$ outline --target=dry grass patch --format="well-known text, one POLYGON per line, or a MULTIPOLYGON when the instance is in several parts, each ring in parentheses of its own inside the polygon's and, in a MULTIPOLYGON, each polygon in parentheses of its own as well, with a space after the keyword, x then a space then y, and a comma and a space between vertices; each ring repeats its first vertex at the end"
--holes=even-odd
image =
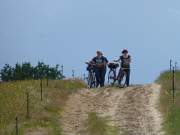
POLYGON ((53 134, 54 135, 61 135, 61 131, 59 118, 59 114, 63 108, 63 106, 68 98, 69 95, 77 90, 85 87, 85 85, 82 81, 78 80, 50 80, 49 82, 49 86, 46 85, 46 80, 43 80, 43 101, 41 101, 40 94, 40 81, 30 80, 28 81, 21 81, 4 83, 0 83, 0 135, 10 135, 15 133, 15 117, 18 116, 19 118, 19 123, 20 135, 24 135, 25 131, 28 129, 33 129, 44 128, 51 129, 53 134), (30 96, 29 101, 30 119, 26 119, 26 93, 29 92, 30 96))

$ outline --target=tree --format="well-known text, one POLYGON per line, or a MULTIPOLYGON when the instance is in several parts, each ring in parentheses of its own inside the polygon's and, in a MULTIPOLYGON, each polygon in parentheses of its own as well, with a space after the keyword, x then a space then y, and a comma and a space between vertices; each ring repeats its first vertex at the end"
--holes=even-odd
POLYGON ((43 62, 38 62, 37 66, 33 67, 30 62, 26 62, 21 64, 17 63, 14 68, 7 64, 4 67, 0 72, 2 81, 6 81, 21 80, 36 79, 34 80, 41 79, 60 79, 64 78, 61 73, 59 69, 59 65, 54 66, 56 67, 51 67, 43 62))
POLYGON ((22 79, 21 77, 22 80, 27 79, 32 79, 33 77, 33 69, 34 69, 29 62, 26 62, 22 64, 21 70, 22 74, 21 72, 22 75, 22 79))
POLYGON ((13 80, 13 76, 15 76, 13 74, 14 70, 9 64, 5 64, 5 65, 1 71, 1 73, 0 71, 2 81, 9 81, 13 80))

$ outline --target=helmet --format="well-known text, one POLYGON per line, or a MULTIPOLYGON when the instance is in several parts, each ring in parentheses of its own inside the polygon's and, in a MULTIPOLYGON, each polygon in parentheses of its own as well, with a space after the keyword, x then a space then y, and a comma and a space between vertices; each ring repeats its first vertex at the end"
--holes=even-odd
POLYGON ((125 48, 122 52, 122 54, 127 53, 128 53, 128 50, 126 49, 125 48))

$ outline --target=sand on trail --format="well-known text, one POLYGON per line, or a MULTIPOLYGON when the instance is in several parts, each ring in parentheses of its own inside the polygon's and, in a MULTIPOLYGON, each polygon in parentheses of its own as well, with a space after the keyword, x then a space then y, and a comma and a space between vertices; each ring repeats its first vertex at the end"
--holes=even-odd
POLYGON ((66 104, 60 120, 62 125, 61 124, 63 131, 63 135, 84 135, 80 132, 85 128, 84 122, 85 123, 87 119, 90 112, 95 112, 101 117, 106 117, 110 118, 110 124, 119 128, 119 135, 124 135, 122 134, 131 135, 163 135, 161 124, 162 124, 162 119, 161 114, 158 110, 158 105, 160 90, 160 86, 157 84, 151 84, 153 85, 134 86, 122 89, 114 88, 108 88, 93 90, 86 89, 80 90, 76 93, 72 94, 66 104))

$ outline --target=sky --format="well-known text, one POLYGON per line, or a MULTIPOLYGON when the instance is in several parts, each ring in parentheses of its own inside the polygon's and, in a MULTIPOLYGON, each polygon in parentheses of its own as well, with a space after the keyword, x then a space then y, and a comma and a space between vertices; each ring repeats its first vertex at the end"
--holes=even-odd
POLYGON ((158 76, 161 72, 169 68, 169 58, 180 63, 180 58, 179 54, 180 48, 180 0, 95 0, 0 0, 0 69, 7 63, 11 65, 15 65, 15 63, 30 62, 34 65, 39 61, 43 61, 48 64, 53 65, 64 65, 66 76, 70 77, 72 73, 72 69, 75 70, 75 75, 81 78, 85 72, 87 75, 85 62, 89 60, 96 55, 96 50, 101 50, 110 62, 111 61, 118 58, 121 54, 122 49, 127 48, 129 51, 132 58, 132 62, 131 77, 132 83, 152 83, 158 76))

